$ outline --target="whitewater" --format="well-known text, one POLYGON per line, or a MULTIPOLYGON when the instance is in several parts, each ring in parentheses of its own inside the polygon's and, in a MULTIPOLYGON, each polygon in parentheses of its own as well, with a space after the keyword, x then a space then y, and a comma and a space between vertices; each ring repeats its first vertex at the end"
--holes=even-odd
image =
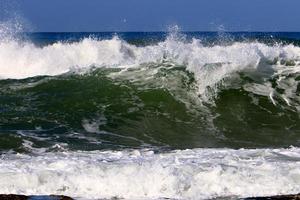
POLYGON ((290 148, 288 149, 256 149, 250 150, 242 149, 238 150, 224 149, 204 149, 182 150, 156 154, 152 151, 146 150, 79 152, 47 153, 33 156, 19 154, 2 156, 2 161, 0 165, 0 192, 33 195, 62 194, 85 199, 112 198, 139 199, 159 199, 163 198, 180 199, 209 199, 217 197, 237 198, 246 197, 265 196, 277 194, 291 194, 299 192, 300 172, 300 148, 290 148))

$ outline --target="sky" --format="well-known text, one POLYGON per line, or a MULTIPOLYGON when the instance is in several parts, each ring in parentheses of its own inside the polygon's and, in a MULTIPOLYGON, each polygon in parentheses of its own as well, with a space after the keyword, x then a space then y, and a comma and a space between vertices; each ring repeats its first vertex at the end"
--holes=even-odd
POLYGON ((175 25, 179 26, 182 31, 286 31, 300 31, 300 0, 0 0, 0 21, 4 21, 13 18, 17 19, 26 25, 27 30, 35 32, 64 32, 117 31, 166 31, 170 27, 175 25))

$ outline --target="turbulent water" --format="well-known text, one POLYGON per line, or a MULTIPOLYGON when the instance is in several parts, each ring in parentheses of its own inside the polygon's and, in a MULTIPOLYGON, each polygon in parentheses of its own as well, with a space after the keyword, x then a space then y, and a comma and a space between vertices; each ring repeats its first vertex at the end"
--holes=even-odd
POLYGON ((62 194, 78 198, 94 199, 99 198, 153 199, 169 198, 174 199, 200 199, 259 196, 296 193, 300 193, 300 45, 300 33, 171 33, 46 33, 0 34, 0 193, 11 193, 35 195, 62 194))

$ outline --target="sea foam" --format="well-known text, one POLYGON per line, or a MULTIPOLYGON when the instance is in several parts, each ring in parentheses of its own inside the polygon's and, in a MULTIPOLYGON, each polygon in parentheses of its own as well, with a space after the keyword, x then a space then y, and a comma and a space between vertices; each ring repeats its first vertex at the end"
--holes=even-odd
POLYGON ((242 149, 238 150, 226 149, 204 149, 180 150, 163 153, 155 153, 149 150, 75 152, 47 153, 32 156, 22 154, 2 155, 0 163, 0 193, 11 193, 36 195, 55 194, 62 194, 85 199, 110 198, 116 197, 128 199, 157 199, 161 198, 182 199, 205 199, 217 197, 245 197, 284 194, 298 193, 300 189, 300 148, 290 148, 288 149, 242 149))

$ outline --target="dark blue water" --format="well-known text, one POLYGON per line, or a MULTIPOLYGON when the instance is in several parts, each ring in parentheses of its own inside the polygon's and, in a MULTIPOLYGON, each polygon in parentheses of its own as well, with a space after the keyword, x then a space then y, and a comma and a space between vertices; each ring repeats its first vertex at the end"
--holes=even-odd
MULTIPOLYGON (((169 32, 43 32, 41 33, 23 33, 19 36, 25 39, 29 39, 37 43, 46 44, 53 43, 61 41, 76 42, 89 37, 96 39, 109 39, 115 36, 117 36, 131 43, 138 44, 147 44, 165 40, 170 34, 169 32)), ((211 42, 216 42, 221 40, 236 41, 255 40, 269 42, 273 42, 278 41, 282 42, 299 44, 300 37, 300 33, 296 32, 180 32, 186 39, 190 40, 194 38, 204 40, 202 41, 208 44, 211 42)))

